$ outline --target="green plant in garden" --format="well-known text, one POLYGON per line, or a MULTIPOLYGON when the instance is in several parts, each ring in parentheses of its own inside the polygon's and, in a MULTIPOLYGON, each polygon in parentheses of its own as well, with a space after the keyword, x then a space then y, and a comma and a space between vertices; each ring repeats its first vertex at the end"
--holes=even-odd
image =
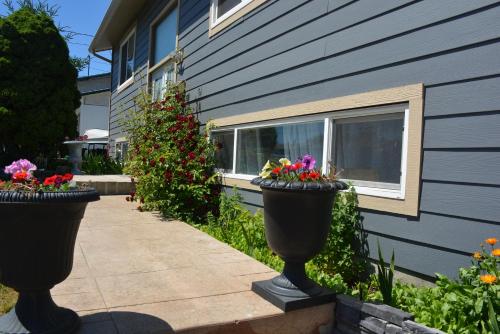
POLYGON ((378 286, 380 290, 382 297, 383 301, 385 304, 393 306, 393 299, 392 295, 393 289, 393 283, 395 267, 395 255, 393 250, 391 258, 390 266, 388 267, 382 255, 379 241, 377 241, 378 252, 379 262, 377 265, 377 276, 378 286))
POLYGON ((177 86, 170 86, 163 100, 156 102, 152 102, 149 96, 143 95, 138 102, 140 110, 131 114, 126 126, 129 136, 130 149, 125 169, 136 181, 136 193, 127 199, 132 200, 138 199, 142 205, 138 209, 160 210, 163 214, 190 222, 204 222, 207 214, 211 212, 216 215, 219 208, 219 199, 220 187, 218 175, 214 171, 215 162, 213 145, 207 140, 208 134, 200 132, 200 124, 185 102, 185 93, 177 86))
POLYGON ((82 165, 82 169, 86 174, 93 175, 116 174, 122 174, 123 168, 122 163, 118 161, 114 160, 110 158, 106 155, 101 154, 89 153, 83 158, 82 165))
POLYGON ((500 293, 498 259, 500 255, 500 250, 492 248, 496 242, 496 238, 490 238, 485 241, 492 246, 489 252, 482 245, 480 251, 474 253, 472 266, 460 269, 458 280, 452 280, 443 275, 437 275, 436 287, 429 288, 425 287, 417 287, 397 282, 394 289, 394 301, 396 306, 415 315, 416 320, 426 325, 437 328, 450 333, 485 333, 492 333, 492 322, 500 320, 500 293), (493 315, 489 309, 489 302, 493 310, 493 315))
POLYGON ((45 156, 54 156, 58 150, 64 149, 62 143, 66 137, 75 138, 77 121, 75 110, 80 104, 80 94, 77 88, 77 72, 70 60, 67 44, 49 13, 28 6, 24 6, 5 17, 0 17, 0 92, 0 166, 22 157, 32 159, 41 154, 45 156))
POLYGON ((330 232, 325 246, 321 253, 311 261, 323 272, 328 273, 329 276, 340 275, 348 285, 353 286, 362 279, 368 265, 366 257, 364 257, 365 250, 364 247, 364 235, 362 232, 362 218, 358 208, 358 202, 357 195, 352 185, 348 191, 340 192, 336 195, 333 212, 333 221, 330 227, 330 232))

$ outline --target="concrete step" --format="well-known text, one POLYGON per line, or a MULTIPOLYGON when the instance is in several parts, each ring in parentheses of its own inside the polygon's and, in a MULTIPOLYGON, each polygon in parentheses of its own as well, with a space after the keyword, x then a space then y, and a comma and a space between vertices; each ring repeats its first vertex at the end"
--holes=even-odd
POLYGON ((74 178, 78 185, 87 185, 96 189, 102 196, 113 195, 127 195, 134 190, 134 186, 131 180, 130 176, 124 175, 75 175, 74 178))

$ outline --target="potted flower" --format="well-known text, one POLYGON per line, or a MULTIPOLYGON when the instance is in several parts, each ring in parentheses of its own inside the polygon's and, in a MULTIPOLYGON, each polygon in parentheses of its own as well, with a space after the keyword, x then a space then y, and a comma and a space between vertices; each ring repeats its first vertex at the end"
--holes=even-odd
POLYGON ((0 319, 0 333, 72 333, 78 329, 80 322, 78 315, 73 311, 59 307, 52 300, 50 290, 53 286, 65 280, 70 274, 72 267, 75 242, 79 226, 88 202, 99 200, 99 194, 93 189, 76 187, 71 174, 50 176, 41 182, 33 176, 36 166, 27 160, 19 160, 6 167, 4 172, 12 178, 8 181, 0 181, 0 283, 19 291, 19 297, 15 307, 10 313, 0 319))
POLYGON ((285 157, 277 162, 267 162, 258 178, 253 179, 250 183, 261 186, 263 196, 265 229, 267 242, 270 247, 285 263, 283 273, 271 280, 252 283, 252 289, 260 295, 285 311, 319 304, 332 301, 334 297, 334 292, 321 287, 307 277, 304 264, 318 254, 326 242, 330 225, 332 221, 332 212, 336 191, 347 189, 346 184, 337 180, 334 167, 328 176, 322 174, 320 170, 315 168, 316 161, 313 156, 307 155, 293 163, 285 157))

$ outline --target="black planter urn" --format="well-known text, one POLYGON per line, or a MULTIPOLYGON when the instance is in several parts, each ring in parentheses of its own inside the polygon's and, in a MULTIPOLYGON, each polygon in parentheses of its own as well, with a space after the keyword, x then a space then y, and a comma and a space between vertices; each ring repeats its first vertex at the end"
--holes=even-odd
POLYGON ((336 296, 334 292, 320 286, 307 277, 305 270, 305 263, 310 260, 320 252, 324 246, 327 239, 332 219, 332 212, 336 191, 347 189, 347 185, 341 181, 317 183, 288 182, 257 178, 252 180, 252 184, 261 186, 263 196, 265 232, 268 245, 285 263, 283 272, 278 276, 270 280, 253 282, 252 290, 281 309, 287 311, 332 302, 336 296))
POLYGON ((23 333, 46 334, 73 333, 77 331, 80 325, 80 319, 74 311, 57 306, 52 299, 50 289, 67 278, 72 270, 75 243, 79 226, 88 202, 99 200, 99 194, 92 189, 61 192, 39 192, 35 193, 7 191, 0 191, 0 283, 14 289, 20 294, 14 309, 8 314, 0 318, 0 333, 23 333))

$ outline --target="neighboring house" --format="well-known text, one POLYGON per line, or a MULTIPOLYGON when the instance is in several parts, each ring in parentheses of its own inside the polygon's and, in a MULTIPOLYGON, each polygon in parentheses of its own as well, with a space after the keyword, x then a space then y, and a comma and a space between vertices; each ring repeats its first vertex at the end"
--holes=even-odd
POLYGON ((81 106, 76 111, 78 118, 78 131, 80 136, 84 136, 85 132, 91 129, 95 129, 108 130, 109 126, 109 110, 111 94, 110 90, 111 86, 111 74, 109 73, 78 78, 78 88, 81 94, 81 106))
POLYGON ((342 175, 356 185, 372 258, 376 259, 376 244, 379 239, 386 253, 395 250, 398 269, 413 276, 429 278, 437 272, 455 276, 458 267, 470 265, 470 255, 486 237, 500 235, 500 2, 484 0, 396 0, 386 1, 310 0, 165 0, 135 1, 113 0, 91 46, 93 52, 113 50, 110 134, 112 140, 126 143, 126 136, 119 124, 125 113, 135 109, 134 100, 146 86, 158 95, 167 80, 185 81, 191 104, 203 124, 212 119, 218 127, 213 136, 221 145, 218 167, 226 173, 225 184, 240 187, 246 205, 254 209, 263 207, 261 193, 247 181, 256 175, 267 159, 285 155, 291 158, 311 152, 325 169, 329 160, 344 171, 342 175), (179 65, 175 63, 175 44, 184 57, 179 65))

